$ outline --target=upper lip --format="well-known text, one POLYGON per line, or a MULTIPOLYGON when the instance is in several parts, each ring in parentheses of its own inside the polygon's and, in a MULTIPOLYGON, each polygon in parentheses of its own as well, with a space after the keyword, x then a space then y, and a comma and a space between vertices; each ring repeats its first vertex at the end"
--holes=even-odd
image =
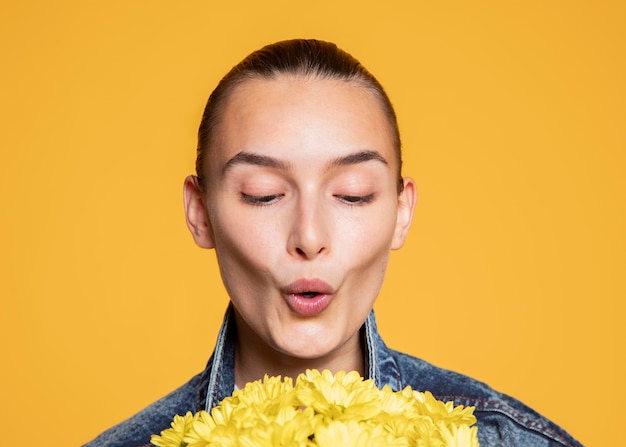
POLYGON ((332 286, 320 279, 299 279, 294 281, 283 288, 283 293, 290 294, 299 294, 307 292, 315 292, 319 294, 328 294, 326 295, 334 294, 335 292, 332 286))

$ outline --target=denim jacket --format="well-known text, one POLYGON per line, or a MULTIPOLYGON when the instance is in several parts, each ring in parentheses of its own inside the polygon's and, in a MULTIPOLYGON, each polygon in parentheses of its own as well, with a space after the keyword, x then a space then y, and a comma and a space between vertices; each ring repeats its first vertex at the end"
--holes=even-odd
MULTIPOLYGON (((365 348, 365 365, 368 377, 380 388, 388 384, 395 392, 409 386, 420 391, 430 391, 438 400, 453 401, 455 405, 475 406, 480 447, 502 446, 509 447, 519 446, 548 447, 565 446, 583 446, 561 428, 515 399, 494 390, 487 385, 463 375, 436 367, 420 359, 389 349, 378 333, 373 311, 367 317, 362 330, 363 341, 365 348)), ((169 427, 174 415, 183 415, 188 411, 194 413, 203 409, 209 410, 234 391, 234 355, 236 334, 232 312, 229 306, 219 333, 215 349, 204 371, 194 377, 184 385, 127 420, 109 429, 82 447, 149 447, 151 434, 157 434, 169 427)))

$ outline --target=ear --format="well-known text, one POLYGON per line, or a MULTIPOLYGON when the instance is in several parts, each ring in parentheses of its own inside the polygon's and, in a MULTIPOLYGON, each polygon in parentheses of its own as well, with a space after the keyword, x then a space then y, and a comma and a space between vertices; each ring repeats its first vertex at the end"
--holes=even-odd
POLYGON ((202 248, 214 248, 215 246, 213 233, 208 215, 205 199, 196 176, 190 175, 184 180, 184 205, 187 225, 197 245, 202 248))
POLYGON ((402 247, 404 243, 412 222, 414 210, 417 199, 417 189, 414 180, 407 177, 403 179, 404 187, 398 198, 397 220, 391 247, 394 251, 402 247))

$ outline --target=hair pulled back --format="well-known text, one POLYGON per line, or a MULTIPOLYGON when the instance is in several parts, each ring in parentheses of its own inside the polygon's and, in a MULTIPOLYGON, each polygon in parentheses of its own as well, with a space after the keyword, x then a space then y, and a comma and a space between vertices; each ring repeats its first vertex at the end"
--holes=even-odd
POLYGON ((204 167, 206 155, 214 141, 216 130, 222 116, 225 104, 230 94, 239 84, 251 79, 272 79, 281 74, 323 79, 357 82, 376 96, 389 122, 389 126, 398 163, 398 190, 401 191, 403 183, 401 176, 401 145, 397 120, 393 107, 381 84, 377 80, 359 61, 333 43, 310 39, 293 39, 270 44, 252 53, 231 69, 221 80, 208 99, 199 129, 197 150, 196 169, 199 185, 204 188, 204 167))

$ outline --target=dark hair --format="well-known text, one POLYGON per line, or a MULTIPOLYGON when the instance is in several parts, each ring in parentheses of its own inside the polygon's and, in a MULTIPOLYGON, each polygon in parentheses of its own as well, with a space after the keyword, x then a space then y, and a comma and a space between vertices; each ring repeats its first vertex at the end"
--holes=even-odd
POLYGON ((196 171, 200 186, 204 188, 204 159, 213 141, 215 130, 219 123, 225 103, 233 90, 240 84, 250 79, 271 79, 281 74, 288 74, 305 77, 314 77, 322 79, 332 79, 356 82, 368 89, 378 98, 388 119, 398 163, 398 191, 402 190, 403 184, 401 176, 401 144, 396 116, 390 100, 379 82, 359 61, 333 43, 317 40, 293 39, 270 44, 252 53, 231 69, 221 80, 208 99, 199 129, 197 150, 196 171))

